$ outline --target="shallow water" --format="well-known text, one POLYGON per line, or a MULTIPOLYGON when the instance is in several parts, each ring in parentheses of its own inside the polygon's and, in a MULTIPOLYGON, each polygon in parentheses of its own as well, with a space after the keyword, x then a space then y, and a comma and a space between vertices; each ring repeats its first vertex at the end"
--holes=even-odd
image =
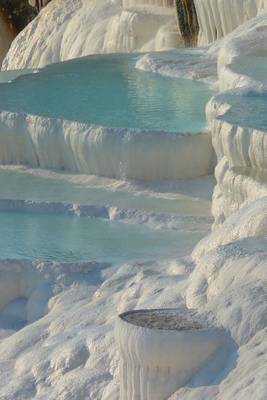
POLYGON ((250 77, 256 80, 264 82, 264 81, 267 82, 267 57, 259 57, 261 56, 253 57, 249 56, 251 57, 243 56, 245 57, 239 57, 238 62, 231 67, 234 71, 241 75, 245 75, 250 77))
MULTIPOLYGON (((51 180, 40 173, 36 175, 0 169, 1 199, 41 201, 99 206, 112 206, 123 209, 119 219, 124 222, 110 220, 107 212, 104 216, 84 217, 59 215, 57 206, 50 212, 44 213, 45 207, 18 210, 12 201, 7 202, 9 209, 0 211, 0 234, 3 239, 0 244, 0 258, 19 258, 68 261, 96 260, 122 263, 135 260, 164 260, 189 254, 192 248, 206 232, 209 226, 209 199, 204 198, 200 199, 183 191, 160 191, 156 194, 148 188, 143 192, 134 190, 108 190, 104 184, 100 187, 79 183, 79 179, 69 181, 59 174, 51 180), (131 214, 132 209, 137 210, 138 214, 131 214), (187 216, 183 220, 180 216, 187 216)), ((210 89, 204 83, 178 78, 174 79, 135 69, 137 56, 127 55, 109 55, 88 57, 50 66, 38 72, 17 77, 13 72, 8 78, 14 81, 0 84, 0 109, 4 110, 72 120, 111 127, 120 127, 148 129, 153 131, 198 133, 206 127, 205 106, 211 95, 210 89)), ((163 136, 174 139, 176 135, 167 135, 163 136)), ((144 147, 143 151, 146 158, 148 149, 144 147)), ((0 80, 4 81, 5 77, 1 75, 0 80)))
POLYGON ((219 101, 224 102, 232 106, 230 110, 225 113, 222 117, 222 119, 234 125, 250 128, 262 130, 267 131, 267 93, 258 94, 253 92, 251 92, 246 95, 241 96, 237 96, 229 94, 221 95, 218 96, 219 101))
MULTIPOLYGON (((205 107, 212 93, 208 86, 200 82, 179 78, 174 79, 138 70, 135 67, 137 56, 127 55, 103 55, 87 57, 49 66, 38 73, 30 74, 19 77, 10 83, 3 83, 0 87, 0 110, 19 112, 82 122, 110 127, 138 128, 159 131, 196 133, 203 130, 206 126, 205 107)), ((4 81, 4 72, 2 78, 4 81)))
POLYGON ((12 212, 0 212, 0 259, 8 259, 55 260, 68 262, 93 260, 124 263, 130 260, 159 260, 169 259, 187 254, 200 238, 203 233, 195 232, 159 231, 150 229, 144 226, 132 225, 92 218, 83 218, 60 215, 53 215, 34 213, 12 212))
POLYGON ((208 178, 203 182, 200 180, 189 182, 171 183, 168 185, 159 185, 150 188, 142 185, 139 190, 132 185, 114 180, 105 179, 96 177, 91 179, 84 175, 68 175, 23 169, 19 170, 9 169, 4 167, 0 169, 0 199, 26 200, 56 202, 73 203, 84 205, 113 206, 126 209, 135 209, 152 212, 161 213, 169 213, 179 215, 206 216, 210 216, 211 194, 213 187, 213 180, 208 178), (205 186, 207 190, 201 190, 205 186), (196 189, 198 185, 200 190, 196 189))

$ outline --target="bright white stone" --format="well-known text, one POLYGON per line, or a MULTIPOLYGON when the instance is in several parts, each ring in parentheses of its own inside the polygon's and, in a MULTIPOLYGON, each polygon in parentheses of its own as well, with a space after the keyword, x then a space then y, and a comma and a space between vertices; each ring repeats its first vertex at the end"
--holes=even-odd
POLYGON ((177 47, 180 39, 177 30, 177 23, 174 9, 167 8, 168 14, 160 12, 155 13, 155 2, 147 6, 146 12, 136 8, 131 2, 131 11, 127 11, 128 1, 124 7, 121 0, 57 0, 48 4, 40 13, 19 35, 15 40, 3 64, 3 69, 19 69, 27 67, 42 67, 48 64, 91 54, 122 52, 162 50, 177 47))

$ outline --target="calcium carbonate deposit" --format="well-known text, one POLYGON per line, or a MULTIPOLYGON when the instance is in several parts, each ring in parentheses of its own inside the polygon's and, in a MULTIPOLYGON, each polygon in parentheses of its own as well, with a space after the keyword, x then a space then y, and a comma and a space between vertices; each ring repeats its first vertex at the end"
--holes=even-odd
POLYGON ((144 1, 146 10, 137 2, 130 3, 120 0, 57 0, 46 6, 39 15, 17 38, 13 43, 9 53, 3 64, 3 69, 15 69, 29 67, 41 67, 52 62, 57 62, 90 54, 124 52, 150 51, 168 49, 177 47, 182 41, 177 29, 177 22, 174 8, 167 8, 167 14, 163 2, 148 5, 144 1))
MULTIPOLYGON (((267 70, 267 5, 265 0, 194 0, 199 26, 199 44, 208 47, 151 52, 180 46, 182 40, 177 24, 176 9, 169 1, 69 0, 52 0, 14 41, 4 63, 0 78, 0 162, 0 400, 155 400, 154 388, 159 400, 267 400, 267 70), (79 103, 79 93, 98 95, 98 90, 85 79, 83 91, 76 84, 79 73, 90 61, 90 57, 36 70, 44 65, 90 54, 149 51, 145 54, 135 54, 131 75, 123 63, 121 76, 104 82, 112 107, 111 119, 91 120, 82 95, 76 112, 68 114, 68 107, 76 107, 68 99, 71 95, 79 103), (187 129, 175 115, 167 119, 168 110, 179 109, 184 98, 183 107, 195 107, 190 123, 200 122, 199 129, 187 129), (202 110, 200 101, 186 103, 196 85, 209 90, 204 121, 195 117, 202 110), (133 318, 118 321, 118 315, 132 310, 144 310, 138 325, 133 318), (128 112, 141 116, 144 103, 157 117, 135 121, 128 112), (181 330, 176 327, 190 320, 197 329, 181 330), (165 309, 157 320, 157 310, 151 317, 150 309, 165 309), (121 92, 126 96, 118 108, 116 103, 121 92), (59 96, 63 83, 69 96, 59 96), (54 84, 49 86, 46 76, 53 76, 54 84), (27 70, 3 72, 21 67, 27 70), (165 82, 171 89, 164 93, 165 82), (35 93, 43 93, 42 102, 35 93), (162 91, 155 96, 159 83, 162 91), (176 319, 169 321, 166 312, 176 319)), ((98 56, 101 62, 112 62, 114 55, 98 56)))

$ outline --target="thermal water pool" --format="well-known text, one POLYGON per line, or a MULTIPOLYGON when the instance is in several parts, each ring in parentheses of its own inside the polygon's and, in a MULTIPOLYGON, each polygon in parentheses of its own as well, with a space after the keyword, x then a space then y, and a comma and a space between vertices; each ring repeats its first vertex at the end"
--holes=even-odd
MULTIPOLYGON (((173 79, 137 70, 135 66, 138 57, 130 55, 102 55, 100 56, 90 56, 49 66, 34 74, 29 74, 19 77, 10 83, 3 83, 0 87, 0 109, 3 110, 76 121, 109 127, 134 128, 172 132, 187 132, 196 133, 201 131, 206 127, 205 106, 212 93, 208 86, 200 82, 178 78, 173 79)), ((2 72, 3 78, 6 73, 2 72)))
MULTIPOLYGON (((97 177, 90 182, 90 178, 85 176, 72 176, 48 172, 2 167, 0 171, 0 232, 2 239, 0 246, 0 258, 22 258, 69 261, 92 260, 115 262, 126 262, 130 260, 149 260, 174 258, 187 254, 198 241, 209 230, 211 222, 209 196, 205 197, 203 189, 199 192, 189 183, 174 184, 172 192, 167 192, 168 186, 162 188, 139 190, 133 186, 125 184, 125 188, 116 188, 119 182, 105 179, 101 181, 97 177), (76 212, 72 205, 82 204, 81 212, 76 212)), ((200 188, 206 184, 209 192, 212 188, 213 180, 194 182, 200 188)))
POLYGON ((114 262, 120 263, 139 260, 164 260, 186 255, 202 236, 200 232, 192 232, 159 231, 150 229, 146 226, 125 224, 93 218, 83 218, 61 215, 51 215, 42 213, 6 212, 0 212, 0 233, 1 237, 0 248, 1 259, 57 260, 63 262, 85 261, 90 260, 114 262))
POLYGON ((210 195, 213 189, 214 181, 212 178, 205 179, 203 184, 201 179, 188 182, 169 183, 156 185, 152 184, 132 183, 123 182, 84 175, 72 175, 32 169, 0 166, 0 199, 21 200, 31 200, 37 202, 50 202, 87 205, 97 205, 107 207, 117 207, 121 209, 137 209, 144 212, 163 213, 167 213, 170 215, 185 215, 210 217, 210 195))
POLYGON ((240 75, 249 77, 257 81, 263 82, 267 83, 267 57, 261 56, 252 56, 254 57, 248 56, 244 56, 242 57, 238 57, 238 62, 233 64, 231 67, 232 70, 240 75))
MULTIPOLYGON (((179 78, 174 79, 138 70, 134 67, 139 56, 125 55, 87 57, 50 66, 36 73, 19 76, 13 71, 14 81, 0 84, 0 164, 23 164, 29 167, 56 170, 125 180, 138 179, 147 182, 147 187, 154 181, 173 180, 204 175, 210 172, 213 159, 210 138, 207 132, 202 136, 197 134, 206 130, 205 106, 212 93, 208 86, 203 83, 179 78)), ((61 178, 47 179, 40 175, 18 173, 7 169, 0 172, 1 191, 0 218, 0 231, 5 238, 0 249, 0 258, 36 258, 68 261, 92 259, 121 262, 134 259, 164 259, 186 255, 211 226, 205 199, 179 193, 163 191, 160 196, 150 192, 136 193, 135 189, 127 192, 77 184, 61 178), (80 218, 73 212, 68 213, 74 203, 91 206, 95 212, 80 218), (29 199, 32 203, 15 202, 29 199)))
POLYGON ((143 180, 148 181, 185 179, 212 173, 214 156, 210 136, 206 129, 205 106, 213 92, 208 85, 195 80, 165 77, 154 73, 141 71, 136 68, 137 55, 103 55, 86 57, 49 66, 35 73, 20 76, 8 83, 0 83, 0 154, 0 164, 21 164, 33 167, 68 171, 76 173, 89 174, 124 180, 143 180))
POLYGON ((267 91, 258 93, 251 90, 247 93, 245 92, 239 93, 242 95, 236 95, 233 93, 228 93, 217 96, 218 102, 227 104, 231 107, 224 113, 221 118, 225 121, 236 126, 261 130, 266 132, 267 128, 267 91))

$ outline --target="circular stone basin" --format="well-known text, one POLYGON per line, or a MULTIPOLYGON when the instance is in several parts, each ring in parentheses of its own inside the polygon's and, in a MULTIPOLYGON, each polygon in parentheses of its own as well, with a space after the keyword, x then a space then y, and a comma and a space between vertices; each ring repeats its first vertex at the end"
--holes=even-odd
POLYGON ((173 309, 157 309, 155 310, 140 310, 127 312, 120 315, 117 320, 116 331, 116 339, 120 354, 120 380, 121 400, 131 400, 135 399, 150 400, 165 400, 193 377, 196 372, 208 362, 216 351, 226 343, 227 335, 223 329, 204 326, 190 310, 183 312, 173 309))
POLYGON ((179 311, 172 309, 156 309, 154 310, 140 310, 127 312, 118 316, 124 321, 137 326, 151 329, 168 330, 183 331, 196 330, 203 329, 203 326, 198 322, 194 320, 191 316, 186 318, 185 316, 181 316, 181 314, 179 311))

